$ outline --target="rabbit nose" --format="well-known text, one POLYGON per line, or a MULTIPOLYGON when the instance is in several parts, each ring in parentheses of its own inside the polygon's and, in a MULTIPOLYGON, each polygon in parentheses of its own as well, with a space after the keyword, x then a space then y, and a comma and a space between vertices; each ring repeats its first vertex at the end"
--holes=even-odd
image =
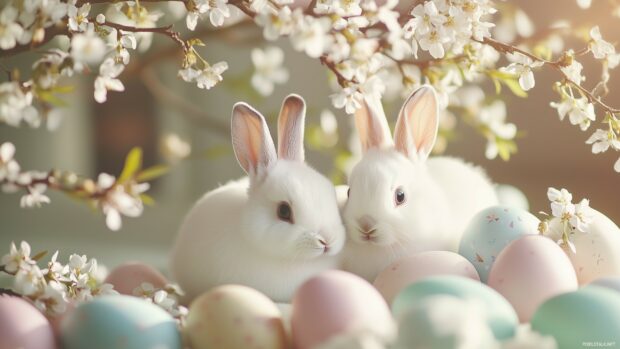
POLYGON ((376 224, 376 220, 372 217, 368 215, 365 215, 357 219, 359 225, 361 229, 364 233, 368 233, 375 229, 374 228, 376 224))
POLYGON ((330 247, 329 243, 323 238, 321 236, 318 240, 319 244, 323 246, 324 252, 325 253, 329 251, 330 247))

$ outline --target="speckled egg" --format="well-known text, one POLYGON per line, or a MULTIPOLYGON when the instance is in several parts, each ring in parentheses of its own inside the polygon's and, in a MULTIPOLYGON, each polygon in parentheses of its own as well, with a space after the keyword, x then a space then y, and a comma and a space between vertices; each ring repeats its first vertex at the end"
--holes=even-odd
POLYGON ((117 292, 128 295, 133 295, 133 290, 138 287, 143 283, 150 283, 156 288, 162 288, 168 283, 167 279, 158 271, 149 265, 139 262, 128 262, 113 269, 106 278, 104 282, 112 284, 117 292))
POLYGON ((6 295, 0 295, 0 349, 52 349, 56 348, 55 340, 52 328, 50 324, 40 311, 27 301, 19 297, 6 295))
POLYGON ((562 294, 548 300, 535 313, 531 321, 532 329, 544 335, 552 335, 558 343, 558 348, 566 349, 593 347, 599 347, 612 348, 620 344, 620 295, 616 292, 599 286, 587 286, 577 291, 562 294))
POLYGON ((62 337, 63 349, 143 349, 147 348, 168 349, 181 349, 181 338, 176 322, 166 311, 155 305, 139 298, 123 295, 112 295, 99 297, 78 306, 62 321, 62 337))
POLYGON ((548 238, 540 235, 528 235, 520 238, 512 242, 500 252, 489 274, 488 285, 504 296, 511 304, 516 311, 521 322, 528 322, 538 307, 546 300, 559 294, 574 291, 578 288, 577 277, 570 261, 563 251, 555 242, 548 238))
POLYGON ((386 300, 388 304, 391 304, 394 297, 405 287, 419 280, 429 276, 442 275, 458 275, 470 278, 477 281, 481 281, 475 268, 468 260, 456 253, 448 251, 427 251, 402 258, 393 263, 378 275, 373 284, 379 291, 386 300))
POLYGON ((540 220, 530 213, 522 209, 505 206, 492 206, 481 211, 472 218, 463 234, 459 249, 459 253, 471 262, 477 270, 481 280, 486 283, 491 267, 501 250, 511 242, 516 239, 524 235, 531 234, 537 234, 540 220))
MULTIPOLYGON (((593 210, 593 219, 589 226, 587 233, 577 232, 570 237, 575 247, 576 253, 567 248, 564 249, 575 269, 580 286, 602 277, 615 276, 620 276, 620 230, 616 224, 600 212, 593 210)), ((560 224, 555 218, 549 225, 549 230, 545 235, 549 236, 552 240, 557 241, 561 236, 560 224)))
POLYGON ((429 297, 440 295, 448 295, 469 301, 477 302, 484 306, 487 322, 496 338, 501 340, 513 337, 518 323, 518 316, 507 300, 501 295, 491 288, 481 283, 468 278, 457 276, 448 275, 428 277, 408 286, 396 296, 392 304, 392 311, 397 320, 410 308, 415 306, 429 297))
POLYGON ((614 290, 620 293, 620 276, 615 276, 617 277, 605 277, 597 279, 590 283, 589 285, 591 285, 603 287, 614 290))
POLYGON ((245 286, 235 285, 223 285, 203 294, 194 300, 190 306, 187 322, 186 332, 193 349, 282 349, 287 347, 287 340, 280 310, 268 297, 256 290, 245 286))
POLYGON ((476 348, 495 348, 496 340, 487 322, 484 306, 475 301, 467 300, 447 295, 437 295, 427 297, 423 300, 413 305, 400 316, 399 323, 399 335, 393 349, 407 349, 418 348, 441 349, 476 348))
POLYGON ((292 328, 294 349, 309 349, 326 342, 332 337, 350 333, 366 333, 381 339, 389 339, 394 335, 395 327, 388 305, 377 290, 370 283, 355 275, 342 271, 333 270, 321 273, 302 284, 295 294, 293 299, 292 328))

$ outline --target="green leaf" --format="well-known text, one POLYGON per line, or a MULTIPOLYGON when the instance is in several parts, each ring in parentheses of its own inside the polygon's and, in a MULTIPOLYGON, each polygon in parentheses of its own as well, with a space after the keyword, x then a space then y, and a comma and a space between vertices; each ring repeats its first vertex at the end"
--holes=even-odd
POLYGON ((528 95, 521 87, 517 79, 506 79, 502 81, 504 82, 504 84, 511 90, 513 94, 517 96, 522 98, 526 98, 528 95))
POLYGON ((63 107, 67 106, 67 103, 56 96, 51 92, 46 90, 38 90, 36 93, 40 100, 44 102, 48 103, 56 107, 63 107))
POLYGON ((160 177, 166 174, 170 170, 169 166, 165 165, 156 165, 149 168, 145 169, 141 171, 137 174, 136 179, 139 182, 146 182, 160 177))
POLYGON ((48 252, 47 250, 43 251, 42 251, 36 254, 35 256, 31 257, 31 259, 37 261, 43 258, 48 252))
POLYGON ((191 38, 193 39, 190 39, 186 42, 191 46, 206 46, 202 40, 198 38, 191 38))
POLYGON ((501 92, 501 85, 500 81, 496 78, 492 77, 492 80, 494 84, 495 88, 496 94, 500 94, 501 92))
POLYGON ((155 201, 154 198, 146 194, 140 194, 139 196, 142 202, 146 205, 151 206, 155 205, 155 201))
POLYGON ((511 155, 516 153, 517 151, 517 147, 515 142, 511 140, 497 139, 498 154, 503 161, 509 161, 511 155))
POLYGON ((121 183, 127 182, 130 179, 139 171, 142 165, 142 149, 138 147, 134 147, 128 154, 125 161, 125 165, 121 174, 119 177, 118 182, 121 183))

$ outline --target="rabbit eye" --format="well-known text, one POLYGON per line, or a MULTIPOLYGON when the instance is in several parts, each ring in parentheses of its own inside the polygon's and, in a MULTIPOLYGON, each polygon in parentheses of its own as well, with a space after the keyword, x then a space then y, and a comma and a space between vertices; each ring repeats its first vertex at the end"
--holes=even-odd
POLYGON ((277 211, 277 215, 280 220, 285 221, 291 223, 293 222, 293 218, 292 209, 289 203, 286 202, 282 202, 278 204, 277 211))
POLYGON ((403 188, 397 188, 395 192, 395 201, 397 206, 400 205, 402 205, 406 200, 405 192, 401 189, 403 188))

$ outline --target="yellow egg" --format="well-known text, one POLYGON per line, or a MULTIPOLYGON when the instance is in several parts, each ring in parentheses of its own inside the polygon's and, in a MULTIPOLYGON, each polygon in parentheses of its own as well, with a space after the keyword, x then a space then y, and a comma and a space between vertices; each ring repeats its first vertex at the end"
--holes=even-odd
POLYGON ((196 298, 190 306, 189 313, 187 318, 186 333, 193 349, 283 349, 288 346, 280 310, 270 299, 261 293, 251 288, 238 285, 225 285, 216 288, 196 298))

